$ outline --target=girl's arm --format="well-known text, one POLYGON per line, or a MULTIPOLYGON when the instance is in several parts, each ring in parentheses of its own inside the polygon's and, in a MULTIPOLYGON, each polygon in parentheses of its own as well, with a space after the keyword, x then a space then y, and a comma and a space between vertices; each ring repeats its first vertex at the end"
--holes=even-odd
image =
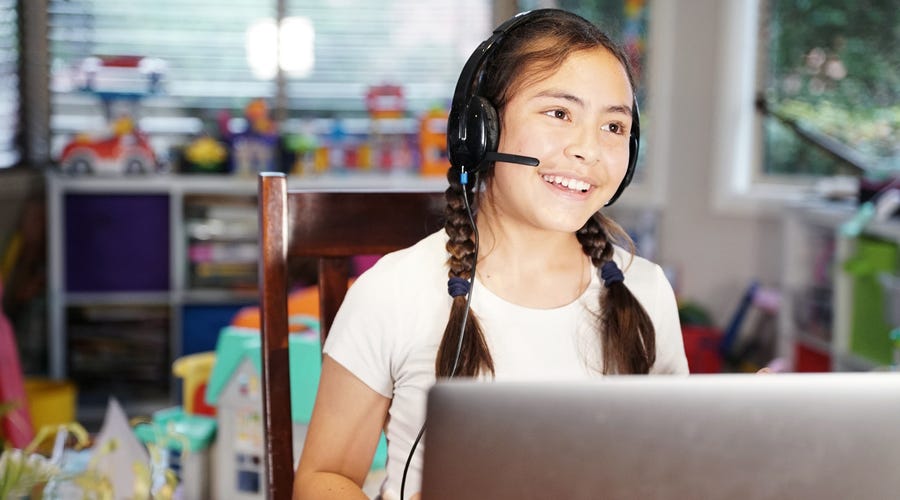
POLYGON ((390 400, 371 389, 348 370, 325 354, 322 364, 322 371, 316 400, 302 453, 295 476, 293 498, 335 499, 368 498, 362 491, 362 485, 368 473, 388 411, 390 400))

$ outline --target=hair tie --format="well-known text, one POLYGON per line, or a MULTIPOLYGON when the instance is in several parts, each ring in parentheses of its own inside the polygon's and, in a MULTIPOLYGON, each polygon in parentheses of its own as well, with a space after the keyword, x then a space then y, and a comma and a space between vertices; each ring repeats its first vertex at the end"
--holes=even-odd
POLYGON ((624 276, 622 272, 614 261, 610 260, 601 265, 601 277, 603 280, 606 287, 610 287, 614 283, 624 281, 624 276))
POLYGON ((470 284, 468 280, 464 278, 458 277, 451 277, 448 281, 448 292, 451 297, 466 296, 469 292, 470 288, 470 284))

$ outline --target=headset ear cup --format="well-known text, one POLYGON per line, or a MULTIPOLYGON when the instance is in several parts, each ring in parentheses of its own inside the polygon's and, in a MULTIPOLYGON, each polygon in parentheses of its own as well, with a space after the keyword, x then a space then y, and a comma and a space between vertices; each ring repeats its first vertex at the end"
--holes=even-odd
POLYGON ((487 153, 497 151, 499 140, 499 120, 497 111, 494 107, 485 97, 475 95, 471 98, 467 104, 465 117, 466 137, 465 143, 469 158, 469 169, 473 172, 484 168, 484 160, 487 153))
POLYGON ((623 189, 631 183, 636 166, 639 146, 639 140, 636 136, 632 135, 629 141, 629 161, 625 177, 623 178, 622 187, 623 189))
POLYGON ((640 116, 637 99, 633 99, 632 114, 632 126, 631 133, 629 137, 629 158, 625 176, 614 194, 605 206, 613 204, 631 182, 635 171, 638 157, 640 141, 640 116))
POLYGON ((635 171, 637 161, 639 145, 639 139, 636 135, 631 135, 629 141, 629 159, 625 175, 616 191, 609 201, 604 206, 610 206, 618 199, 625 189, 631 182, 635 171))

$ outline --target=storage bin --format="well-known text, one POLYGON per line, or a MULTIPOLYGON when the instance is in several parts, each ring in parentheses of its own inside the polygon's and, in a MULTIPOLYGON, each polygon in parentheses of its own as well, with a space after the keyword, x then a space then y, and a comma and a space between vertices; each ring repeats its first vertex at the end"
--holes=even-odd
POLYGON ((849 347, 851 352, 881 365, 889 365, 892 360, 892 342, 890 338, 890 332, 893 326, 888 323, 885 305, 885 293, 879 277, 885 274, 892 274, 896 272, 898 259, 897 245, 891 242, 869 237, 859 237, 856 246, 856 254, 845 262, 844 269, 852 278, 851 326, 849 347))
POLYGON ((27 378, 24 383, 28 406, 34 431, 38 432, 43 426, 55 426, 75 422, 76 396, 76 386, 70 381, 59 381, 42 378, 27 378))
POLYGON ((721 369, 721 357, 719 353, 719 348, 722 338, 721 330, 712 327, 693 325, 682 325, 683 340, 690 373, 718 373, 721 369))

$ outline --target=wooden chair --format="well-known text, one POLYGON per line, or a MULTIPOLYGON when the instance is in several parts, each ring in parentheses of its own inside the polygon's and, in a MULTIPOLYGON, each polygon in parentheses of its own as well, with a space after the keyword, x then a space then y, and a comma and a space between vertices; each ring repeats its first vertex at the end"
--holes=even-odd
POLYGON ((291 497, 294 469, 289 377, 288 336, 288 261, 300 257, 317 258, 321 339, 323 344, 347 289, 350 272, 349 259, 356 255, 382 254, 408 246, 441 227, 445 202, 443 193, 397 191, 381 192, 288 190, 286 177, 279 173, 263 173, 259 176, 260 286, 263 373, 262 386, 268 499, 279 500, 291 497))

